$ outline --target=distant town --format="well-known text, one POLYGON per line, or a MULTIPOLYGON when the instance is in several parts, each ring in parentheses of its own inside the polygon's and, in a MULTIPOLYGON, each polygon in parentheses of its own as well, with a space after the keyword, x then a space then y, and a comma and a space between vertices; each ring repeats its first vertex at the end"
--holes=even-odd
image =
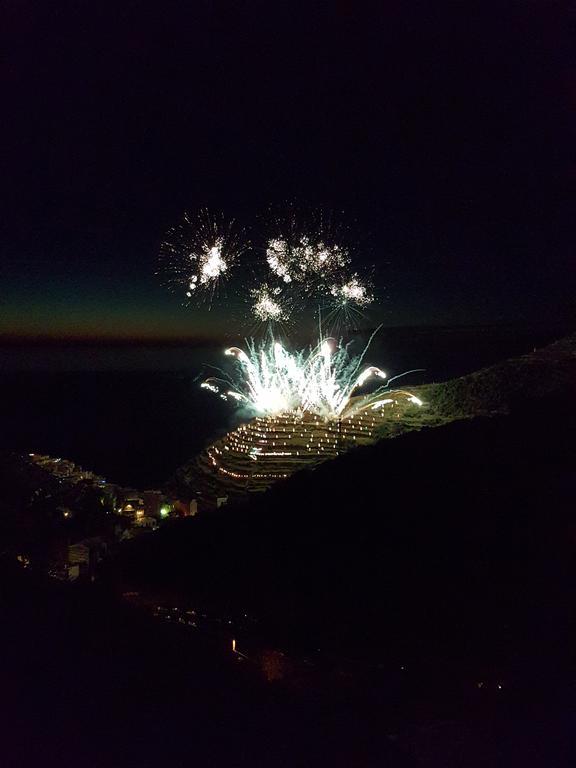
POLYGON ((1 505, 6 507, 8 524, 4 537, 4 556, 13 556, 23 568, 33 567, 61 580, 74 581, 81 579, 94 580, 100 562, 120 543, 155 530, 170 519, 196 515, 197 500, 183 501, 157 489, 138 490, 117 485, 67 459, 32 453, 26 456, 8 452, 0 458, 0 473, 12 479, 1 505))

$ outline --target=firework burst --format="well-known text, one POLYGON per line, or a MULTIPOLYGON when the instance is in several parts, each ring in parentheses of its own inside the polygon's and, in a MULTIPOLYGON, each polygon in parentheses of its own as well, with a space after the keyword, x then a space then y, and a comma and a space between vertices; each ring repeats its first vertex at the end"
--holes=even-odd
POLYGON ((422 404, 415 396, 402 390, 391 390, 390 385, 398 376, 389 380, 385 372, 374 366, 364 366, 364 360, 369 344, 359 356, 350 356, 348 347, 328 338, 322 339, 316 347, 292 354, 280 343, 272 338, 267 342, 258 346, 252 341, 247 344, 247 352, 234 346, 225 352, 236 360, 237 376, 212 377, 203 382, 202 386, 248 408, 252 413, 270 416, 289 413, 302 416, 309 412, 329 421, 350 417, 368 409, 379 409, 394 401, 394 397, 404 397, 416 404, 422 404), (368 381, 377 383, 377 387, 367 394, 360 392, 368 381))
POLYGON ((265 250, 269 279, 282 286, 284 296, 290 298, 290 307, 293 312, 311 310, 322 316, 326 329, 339 335, 343 329, 358 325, 364 318, 363 312, 373 301, 373 290, 371 281, 353 268, 352 254, 356 250, 348 229, 338 223, 332 214, 319 211, 298 211, 290 205, 282 216, 270 216, 265 250))
POLYGON ((330 294, 339 305, 351 305, 361 308, 365 308, 373 302, 373 296, 371 292, 371 288, 366 281, 362 282, 356 273, 350 279, 343 283, 335 284, 330 287, 330 294))
POLYGON ((203 209, 196 216, 185 213, 180 224, 170 230, 161 246, 160 257, 170 276, 170 283, 183 291, 186 300, 191 303, 212 302, 247 246, 233 222, 227 222, 220 216, 211 215, 208 210, 203 209))
POLYGON ((346 250, 337 244, 328 245, 322 241, 313 242, 310 237, 303 235, 291 244, 287 239, 275 238, 269 241, 266 252, 268 266, 274 275, 285 283, 296 283, 308 293, 312 293, 314 289, 324 284, 341 273, 350 263, 350 258, 346 250))
MULTIPOLYGON (((203 210, 196 217, 185 214, 180 224, 169 231, 160 251, 174 284, 190 303, 210 302, 241 261, 242 266, 234 287, 246 316, 248 307, 255 322, 254 333, 264 340, 247 342, 245 348, 231 347, 225 351, 232 364, 203 381, 202 387, 226 401, 231 401, 252 420, 210 446, 198 461, 210 475, 211 489, 214 472, 245 490, 251 482, 262 488, 304 466, 314 466, 319 462, 338 455, 342 449, 374 441, 378 424, 399 417, 423 403, 411 392, 393 387, 393 382, 415 369, 391 378, 380 368, 364 362, 373 335, 360 355, 351 355, 349 346, 333 338, 363 318, 363 312, 374 300, 374 287, 361 266, 353 268, 352 257, 358 249, 330 217, 318 212, 296 215, 293 208, 282 218, 269 217, 263 234, 254 246, 248 246, 240 230, 203 210), (316 310, 320 332, 318 345, 293 352, 278 340, 287 336, 284 327, 297 317, 301 322, 316 310)), ((229 317, 232 305, 230 301, 226 309, 229 317)))
POLYGON ((281 287, 272 287, 265 283, 256 288, 252 289, 250 293, 253 301, 252 306, 252 313, 257 320, 264 323, 269 322, 282 322, 288 320, 290 315, 290 309, 288 303, 285 299, 281 287))
POLYGON ((329 286, 321 302, 322 310, 322 318, 324 327, 331 332, 339 334, 343 329, 358 326, 366 319, 365 309, 374 302, 372 285, 369 280, 360 278, 356 272, 350 278, 346 278, 329 286))
POLYGON ((331 284, 344 282, 351 277, 350 273, 351 261, 349 238, 343 226, 337 223, 331 213, 320 210, 300 210, 293 204, 284 208, 281 213, 270 212, 266 224, 267 233, 266 244, 266 263, 274 279, 279 281, 301 298, 316 299, 328 292, 331 284))

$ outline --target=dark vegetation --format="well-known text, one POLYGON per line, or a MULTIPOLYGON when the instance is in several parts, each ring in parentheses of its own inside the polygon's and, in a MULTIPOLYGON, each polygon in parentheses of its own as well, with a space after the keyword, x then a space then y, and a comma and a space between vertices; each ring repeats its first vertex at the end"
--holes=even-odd
POLYGON ((531 404, 560 393, 573 394, 576 389, 576 336, 572 335, 533 351, 444 383, 420 388, 421 393, 431 404, 431 410, 445 417, 466 418, 497 413, 506 413, 523 408, 529 408, 531 404))
POLYGON ((554 397, 561 393, 568 395, 576 391, 576 336, 571 335, 545 346, 467 374, 439 383, 409 388, 424 401, 424 406, 407 412, 399 423, 392 422, 380 430, 382 437, 393 436, 424 427, 441 425, 457 420, 505 414, 522 409, 526 409, 550 396, 554 397))
POLYGON ((277 687, 269 685, 229 653, 225 654, 198 635, 182 633, 179 627, 165 626, 138 613, 98 589, 49 583, 26 572, 12 571, 1 562, 2 635, 0 641, 3 703, 2 714, 2 765, 8 768, 71 768, 79 765, 88 768, 154 768, 160 766, 276 766, 288 768, 295 765, 351 765, 368 751, 399 766, 406 764, 392 742, 385 738, 374 748, 370 748, 370 731, 342 695, 336 703, 311 694, 296 701, 277 687), (339 730, 346 721, 345 733, 339 730))

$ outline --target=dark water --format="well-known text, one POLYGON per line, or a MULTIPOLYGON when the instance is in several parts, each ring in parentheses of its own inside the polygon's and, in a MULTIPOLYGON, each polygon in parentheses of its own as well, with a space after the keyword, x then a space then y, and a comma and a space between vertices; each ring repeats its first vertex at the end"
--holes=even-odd
MULTIPOLYGON (((230 405, 200 387, 198 378, 207 365, 223 363, 222 349, 212 348, 136 347, 128 348, 20 347, 13 346, 0 349, 0 448, 66 457, 119 483, 144 488, 157 486, 168 479, 175 469, 195 454, 208 442, 238 422, 230 405)), ((383 329, 374 341, 365 362, 380 365, 391 375, 416 367, 426 368, 425 372, 410 376, 406 381, 412 384, 443 380, 527 351, 563 335, 558 329, 427 329, 383 329)), ((361 351, 363 344, 359 339, 352 351, 361 351)))

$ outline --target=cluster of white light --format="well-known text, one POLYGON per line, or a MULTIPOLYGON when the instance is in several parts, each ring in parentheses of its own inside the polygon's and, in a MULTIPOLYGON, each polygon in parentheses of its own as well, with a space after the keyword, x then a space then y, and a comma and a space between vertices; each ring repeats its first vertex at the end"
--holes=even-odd
POLYGON ((169 230, 160 248, 160 258, 170 283, 183 289, 187 298, 195 302, 211 301, 215 298, 222 283, 229 278, 242 253, 248 248, 242 232, 233 221, 227 221, 220 215, 213 215, 205 208, 196 213, 190 214, 185 212, 180 222, 169 230))
POLYGON ((372 303, 373 298, 367 285, 361 282, 356 274, 346 282, 342 284, 336 284, 331 286, 330 291, 331 295, 340 303, 345 304, 352 303, 360 307, 365 307, 372 303))
POLYGON ((282 321, 288 319, 289 314, 281 302, 281 289, 277 287, 270 287, 265 283, 250 292, 254 301, 252 309, 254 314, 257 319, 263 322, 270 321, 282 321))
POLYGON ((213 244, 204 243, 199 254, 191 252, 189 256, 193 266, 197 271, 190 276, 189 289, 186 295, 191 298, 193 292, 200 286, 205 286, 212 282, 216 281, 228 270, 228 265, 222 254, 223 244, 222 238, 218 238, 213 244))
POLYGON ((369 379, 386 380, 386 373, 374 366, 361 367, 367 349, 359 356, 351 358, 346 347, 337 344, 332 340, 323 338, 316 348, 296 353, 290 353, 278 342, 273 340, 256 348, 253 342, 248 344, 248 352, 235 347, 226 350, 226 354, 236 359, 240 372, 238 379, 212 377, 204 382, 204 386, 221 394, 225 399, 230 397, 250 408, 254 413, 272 416, 285 413, 299 414, 312 413, 327 421, 351 416, 368 408, 378 408, 390 401, 388 384, 380 385, 375 391, 362 397, 352 397, 369 379))
POLYGON ((286 283, 297 282, 305 282, 313 278, 326 279, 348 265, 350 261, 348 253, 341 247, 337 245, 328 245, 322 242, 313 243, 308 236, 301 236, 293 245, 283 238, 275 238, 268 241, 266 253, 268 265, 274 275, 286 283))
POLYGON ((292 282, 292 277, 290 273, 290 264, 288 243, 284 240, 280 239, 273 239, 268 242, 266 254, 268 264, 273 273, 287 283, 292 282))
POLYGON ((293 220, 276 222, 276 234, 262 243, 264 247, 252 248, 244 233, 233 220, 227 222, 222 215, 213 215, 205 208, 194 214, 184 213, 182 220, 168 232, 159 252, 169 283, 184 291, 188 303, 211 302, 218 298, 224 282, 234 277, 236 268, 248 253, 265 253, 266 261, 257 267, 268 267, 266 282, 249 289, 251 314, 260 322, 286 322, 297 307, 303 308, 311 301, 329 310, 328 321, 333 329, 344 319, 347 325, 358 318, 357 313, 373 301, 371 285, 352 268, 351 249, 339 242, 339 234, 320 220, 304 229, 303 223, 293 220))

